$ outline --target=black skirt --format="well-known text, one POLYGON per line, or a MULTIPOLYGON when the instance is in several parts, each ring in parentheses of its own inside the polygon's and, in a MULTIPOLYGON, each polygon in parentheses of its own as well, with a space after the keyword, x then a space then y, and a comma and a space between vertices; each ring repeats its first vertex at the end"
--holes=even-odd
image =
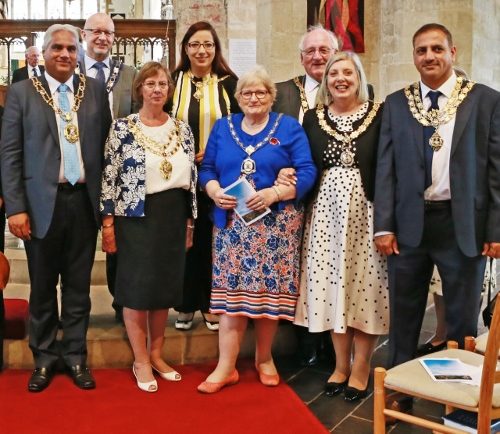
POLYGON ((182 293, 186 252, 185 244, 186 236, 186 221, 188 217, 188 192, 182 189, 173 189, 145 196, 145 217, 136 218, 128 217, 115 217, 115 232, 117 248, 117 268, 115 298, 117 303, 122 306, 138 310, 146 310, 165 309, 178 305, 182 300, 182 293))

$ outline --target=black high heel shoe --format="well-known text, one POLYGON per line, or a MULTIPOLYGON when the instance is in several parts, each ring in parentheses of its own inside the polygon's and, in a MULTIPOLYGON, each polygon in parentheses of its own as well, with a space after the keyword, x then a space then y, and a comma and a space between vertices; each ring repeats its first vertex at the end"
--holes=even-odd
POLYGON ((348 382, 348 377, 345 381, 340 383, 336 382, 327 382, 325 386, 325 395, 329 397, 333 397, 343 392, 347 386, 348 382))
POLYGON ((358 389, 350 386, 346 386, 344 392, 344 397, 345 401, 350 402, 354 402, 358 401, 367 397, 368 393, 368 386, 363 390, 358 389))

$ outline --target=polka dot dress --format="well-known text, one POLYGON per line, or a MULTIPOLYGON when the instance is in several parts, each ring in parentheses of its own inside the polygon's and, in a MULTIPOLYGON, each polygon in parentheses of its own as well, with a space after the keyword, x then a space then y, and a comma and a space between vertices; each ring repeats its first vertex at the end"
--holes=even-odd
MULTIPOLYGON (((296 324, 308 327, 310 332, 319 332, 331 330, 337 333, 345 333, 348 327, 358 329, 366 333, 378 335, 387 333, 389 324, 388 291, 386 259, 376 250, 373 240, 373 204, 366 199, 359 170, 356 166, 348 167, 334 166, 323 170, 316 199, 309 207, 306 218, 301 263, 301 281, 295 319, 296 324)), ((325 154, 326 159, 332 150, 333 144, 329 144, 325 154)))

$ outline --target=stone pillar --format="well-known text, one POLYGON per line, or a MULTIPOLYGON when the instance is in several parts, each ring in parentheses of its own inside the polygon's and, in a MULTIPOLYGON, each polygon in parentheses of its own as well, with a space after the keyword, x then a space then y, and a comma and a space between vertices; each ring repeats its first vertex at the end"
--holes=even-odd
POLYGON ((470 74, 472 79, 490 86, 500 91, 500 29, 499 25, 500 19, 500 1, 491 1, 473 0, 473 4, 474 16, 473 14, 472 54, 470 74))
POLYGON ((419 76, 413 64, 412 51, 412 36, 419 27, 427 23, 436 22, 445 25, 452 33, 457 50, 456 64, 464 69, 473 80, 481 82, 497 89, 500 89, 500 31, 498 24, 500 17, 498 2, 486 2, 479 0, 444 0, 437 2, 433 0, 408 1, 402 0, 375 0, 365 2, 365 39, 367 43, 367 51, 361 58, 366 68, 369 81, 375 85, 377 98, 383 98, 388 94, 401 88, 413 81, 418 80, 419 76))
POLYGON ((282 81, 303 73, 298 48, 298 43, 301 36, 307 29, 307 5, 305 0, 257 0, 257 17, 256 21, 257 37, 257 62, 265 67, 274 81, 282 81))

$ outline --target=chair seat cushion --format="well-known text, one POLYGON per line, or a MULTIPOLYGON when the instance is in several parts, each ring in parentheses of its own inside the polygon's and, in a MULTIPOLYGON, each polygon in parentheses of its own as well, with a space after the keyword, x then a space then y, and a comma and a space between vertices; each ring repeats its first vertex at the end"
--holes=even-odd
POLYGON ((5 328, 4 339, 24 339, 27 333, 27 328, 29 313, 29 305, 27 301, 23 299, 6 298, 4 299, 5 313, 5 328))
MULTIPOLYGON (((425 370, 417 358, 397 366, 388 370, 384 385, 390 389, 394 387, 403 392, 407 391, 410 394, 415 393, 431 400, 447 401, 452 404, 474 407, 478 406, 480 387, 454 382, 445 383, 435 382, 425 370)), ((476 366, 482 365, 484 356, 468 351, 456 349, 451 349, 437 352, 431 355, 422 357, 423 358, 456 358, 465 363, 476 366)), ((493 407, 500 408, 500 384, 494 385, 493 401, 493 407)))

